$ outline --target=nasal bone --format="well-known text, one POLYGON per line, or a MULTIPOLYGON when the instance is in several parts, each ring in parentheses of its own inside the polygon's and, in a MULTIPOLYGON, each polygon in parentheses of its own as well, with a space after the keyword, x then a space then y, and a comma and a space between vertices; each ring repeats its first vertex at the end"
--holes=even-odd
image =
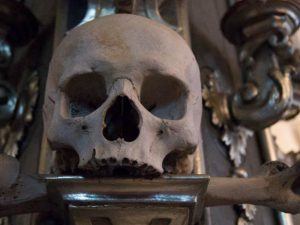
POLYGON ((110 93, 111 95, 120 96, 127 96, 132 99, 137 97, 136 89, 135 88, 133 83, 130 79, 126 78, 117 78, 113 83, 111 87, 110 93))

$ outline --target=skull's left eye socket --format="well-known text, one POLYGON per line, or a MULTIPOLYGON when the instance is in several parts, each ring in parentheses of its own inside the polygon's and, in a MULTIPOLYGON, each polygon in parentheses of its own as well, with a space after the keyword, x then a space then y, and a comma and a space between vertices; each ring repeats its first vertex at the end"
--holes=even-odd
POLYGON ((83 74, 77 75, 70 79, 67 83, 63 88, 63 92, 65 100, 62 106, 62 111, 65 116, 70 117, 82 117, 87 115, 93 112, 100 107, 107 98, 107 94, 105 82, 104 78, 100 74, 90 73, 88 74, 83 74))

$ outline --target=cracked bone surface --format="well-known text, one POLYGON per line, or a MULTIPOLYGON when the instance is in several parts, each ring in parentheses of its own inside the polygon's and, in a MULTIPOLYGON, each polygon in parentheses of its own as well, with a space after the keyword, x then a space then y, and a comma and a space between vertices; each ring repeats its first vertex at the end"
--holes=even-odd
POLYGON ((193 155, 200 142, 200 128, 202 108, 201 100, 199 68, 194 56, 189 47, 177 33, 163 25, 140 16, 122 14, 99 18, 76 28, 69 32, 55 52, 50 65, 46 90, 44 109, 44 116, 45 132, 51 148, 56 151, 56 169, 63 174, 85 174, 96 176, 158 176, 164 172, 186 174, 191 173, 193 168, 193 155))

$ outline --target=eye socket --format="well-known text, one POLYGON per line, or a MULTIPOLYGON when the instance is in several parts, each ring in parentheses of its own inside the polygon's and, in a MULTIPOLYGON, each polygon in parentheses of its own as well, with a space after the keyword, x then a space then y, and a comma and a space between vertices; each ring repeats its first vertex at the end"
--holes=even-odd
POLYGON ((187 91, 183 83, 175 78, 170 76, 162 75, 158 75, 154 74, 146 77, 143 82, 141 93, 141 102, 144 107, 154 115, 162 119, 176 120, 180 119, 184 116, 186 111, 187 91))
POLYGON ((64 94, 66 99, 65 104, 66 108, 65 111, 68 117, 82 117, 87 115, 91 113, 101 106, 107 98, 107 93, 104 78, 98 74, 94 73, 90 73, 84 74, 77 75, 71 79, 63 89, 64 94))

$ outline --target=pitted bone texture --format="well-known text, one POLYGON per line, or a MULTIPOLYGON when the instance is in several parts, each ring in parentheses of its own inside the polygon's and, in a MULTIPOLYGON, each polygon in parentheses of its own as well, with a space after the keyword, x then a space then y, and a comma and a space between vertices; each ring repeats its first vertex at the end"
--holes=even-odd
POLYGON ((178 34, 165 26, 140 16, 128 15, 115 15, 100 18, 76 28, 69 33, 56 50, 51 62, 48 77, 44 108, 44 115, 45 133, 52 149, 58 152, 64 152, 65 156, 56 161, 59 169, 74 171, 93 171, 100 176, 99 170, 109 175, 121 174, 123 170, 131 176, 135 174, 160 174, 164 172, 173 173, 191 173, 193 166, 193 154, 200 141, 200 120, 202 111, 199 68, 190 48, 178 34), (138 162, 139 168, 133 165, 123 166, 124 158, 131 162, 138 162), (104 160, 109 161, 109 165, 98 166, 104 160), (92 161, 98 162, 95 167, 89 167, 92 161), (116 159, 116 164, 112 165, 111 159, 116 159), (148 165, 147 169, 140 168, 144 165, 148 165))

